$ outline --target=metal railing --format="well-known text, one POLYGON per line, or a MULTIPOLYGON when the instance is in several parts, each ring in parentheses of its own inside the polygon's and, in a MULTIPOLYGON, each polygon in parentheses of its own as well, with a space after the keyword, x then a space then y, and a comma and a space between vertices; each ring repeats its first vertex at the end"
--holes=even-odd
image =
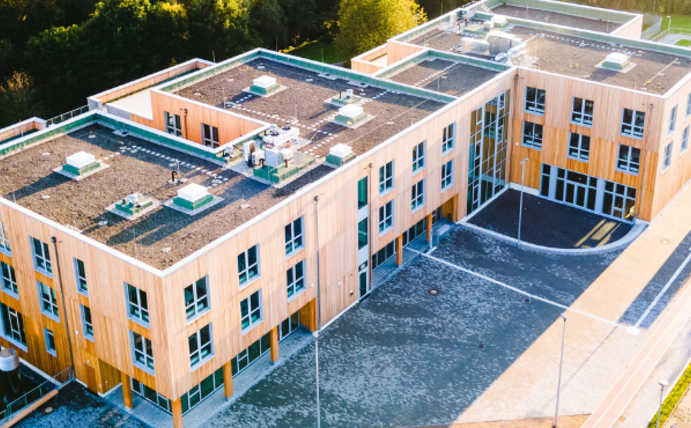
POLYGON ((691 31, 690 29, 678 28, 668 28, 651 39, 651 41, 659 41, 665 37, 671 34, 680 34, 684 35, 691 36, 691 31))
POLYGON ((18 412, 24 409, 40 399, 52 391, 64 387, 72 378, 72 368, 70 367, 55 375, 52 380, 47 380, 34 388, 15 400, 7 404, 6 409, 0 412, 0 423, 4 422, 18 412))
POLYGON ((662 17, 657 15, 645 14, 644 15, 643 23, 649 25, 649 27, 641 33, 641 38, 647 40, 651 40, 660 32, 662 23, 662 17))
POLYGON ((64 113, 60 115, 47 120, 46 123, 46 127, 51 126, 63 122, 72 118, 80 115, 89 111, 89 106, 85 105, 77 109, 64 113))

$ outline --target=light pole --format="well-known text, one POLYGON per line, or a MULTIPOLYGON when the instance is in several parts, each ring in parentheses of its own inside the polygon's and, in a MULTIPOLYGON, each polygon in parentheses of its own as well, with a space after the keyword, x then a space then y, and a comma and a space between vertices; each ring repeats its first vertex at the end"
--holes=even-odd
POLYGON ((520 196, 519 211, 518 230, 517 239, 518 245, 520 245, 521 239, 521 234, 523 203, 523 198, 524 180, 524 176, 525 164, 530 160, 526 157, 520 164, 522 168, 521 177, 521 187, 520 196))
POLYGON ((560 317, 563 319, 563 331, 562 340, 560 361, 559 368, 558 383, 556 401, 555 417, 554 428, 557 428, 558 424, 559 405, 560 399, 560 392, 562 372, 563 360, 564 353, 565 333, 567 317, 563 312, 560 317))
POLYGON ((321 309, 320 282, 319 247, 320 243, 319 238, 319 213, 318 208, 319 196, 316 190, 314 198, 315 204, 315 224, 317 247, 316 257, 317 289, 317 300, 316 304, 317 314, 317 330, 313 334, 315 342, 316 392, 317 420, 317 428, 321 428, 320 394, 319 393, 320 388, 319 377, 319 357, 318 353, 319 343, 319 337, 321 330, 321 309))
POLYGON ((668 34, 671 34, 671 17, 670 15, 666 16, 668 17, 668 34))
POLYGON ((658 416, 657 421, 657 428, 661 427, 660 426, 661 410, 663 400, 664 390, 668 383, 666 380, 659 380, 658 382, 661 387, 658 416))

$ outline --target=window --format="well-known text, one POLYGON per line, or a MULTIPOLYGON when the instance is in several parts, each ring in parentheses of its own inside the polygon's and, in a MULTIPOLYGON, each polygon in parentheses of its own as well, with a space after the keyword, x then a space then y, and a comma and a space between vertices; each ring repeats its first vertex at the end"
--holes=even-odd
POLYGON ((523 145, 530 148, 541 149, 542 145, 543 137, 543 125, 537 124, 531 122, 525 121, 523 131, 523 145))
POLYGON ((411 192, 411 208, 413 212, 424 205, 424 179, 423 179, 413 185, 411 192))
POLYGON ((592 126, 593 121, 594 101, 588 100, 582 98, 574 97, 573 101, 571 117, 571 122, 589 127, 592 126))
POLYGON ((454 148, 455 128, 455 124, 450 124, 449 126, 445 127, 443 131, 442 148, 442 153, 445 153, 454 148))
POLYGON ((645 120, 645 114, 646 113, 628 109, 624 109, 623 111, 621 127, 621 134, 627 136, 639 139, 642 139, 643 135, 644 126, 645 120))
POLYGON ((126 283, 126 290, 128 306, 128 317, 136 321, 142 322, 147 328, 149 324, 149 315, 147 294, 146 292, 126 283))
POLYGON ((282 323, 278 325, 278 331, 279 341, 281 341, 297 330, 300 326, 299 321, 299 312, 295 312, 289 317, 285 319, 282 323))
POLYGON ((181 127, 181 120, 179 115, 168 113, 170 112, 165 112, 166 132, 173 135, 178 136, 182 136, 181 127))
POLYGON ((155 371, 154 366, 154 361, 152 345, 151 341, 147 338, 140 335, 134 332, 131 332, 131 336, 133 353, 133 363, 143 369, 152 373, 155 371))
POLYGON ((368 205, 368 177, 365 177, 358 181, 358 210, 363 208, 368 205))
POLYGON ((287 255, 289 255, 300 250, 304 247, 303 236, 303 217, 301 217, 296 220, 292 222, 285 226, 285 250, 287 255))
POLYGON ((84 337, 88 339, 93 342, 94 340, 94 332, 92 318, 90 308, 81 304, 80 303, 82 319, 82 324, 84 337))
POLYGON ((640 165, 640 149, 620 144, 617 162, 617 169, 626 172, 636 175, 638 174, 640 165))
POLYGON ((394 188, 394 162, 392 161, 383 166, 379 168, 379 191, 381 195, 394 188))
POLYGON ((223 373, 223 368, 221 368, 207 377, 198 384, 193 387, 181 397, 181 401, 182 413, 184 414, 194 407, 219 388, 223 386, 224 382, 223 373))
POLYGON ((589 158, 590 144, 590 137, 585 135, 574 133, 570 133, 569 145, 568 152, 568 157, 584 162, 588 162, 589 158))
POLYGON ((233 376, 242 371, 264 354, 270 350, 270 335, 266 334, 261 338, 242 351, 235 357, 231 361, 231 371, 233 376))
POLYGON ((258 246, 256 245, 237 256, 238 258, 239 283, 241 288, 249 284, 251 281, 259 276, 259 269, 258 246))
POLYGON ((171 413, 171 404, 169 399, 162 395, 158 393, 153 389, 145 385, 133 378, 131 378, 132 390, 133 392, 156 405, 161 408, 165 410, 169 413, 171 413))
POLYGON ((687 98, 686 116, 687 117, 691 116, 691 94, 690 92, 687 98))
POLYGON ((24 327, 22 314, 12 308, 0 303, 0 310, 2 317, 2 324, 3 328, 2 332, 4 338, 11 341, 16 344, 21 345, 25 350, 26 343, 24 327))
POLYGON ((74 262, 75 274, 77 285, 77 290, 84 295, 88 295, 88 289, 85 270, 84 262, 74 257, 74 262))
POLYGON ((368 219, 362 219, 358 224, 358 249, 361 249, 368 245, 368 219))
POLYGON ((8 255, 11 255, 11 252, 10 243, 6 227, 4 223, 0 222, 0 252, 2 252, 8 255))
POLYGON ((441 187, 442 191, 453 185, 453 159, 442 166, 441 173, 441 187))
POLYGON ((688 147, 689 133, 689 126, 687 126, 684 130, 682 136, 681 143, 681 147, 680 154, 684 152, 688 147))
POLYGON ((16 298, 18 298, 18 290, 16 278, 15 271, 13 267, 2 262, 0 262, 0 270, 1 275, 0 279, 2 290, 16 298))
POLYGON ((295 265, 287 270, 287 295, 289 301, 295 296, 306 289, 305 284, 305 280, 304 267, 305 263, 304 260, 299 262, 295 265))
POLYGON ((393 227, 393 200, 388 202, 379 208, 379 230, 380 234, 388 230, 393 227))
POLYGON ((34 261, 34 266, 36 270, 48 276, 52 277, 52 267, 48 245, 41 241, 32 237, 31 239, 32 245, 32 249, 34 261))
POLYGON ((673 141, 672 141, 665 147, 664 152, 663 167, 663 171, 670 167, 671 165, 672 156, 673 148, 673 141))
POLYGON ((44 335, 45 339, 46 349, 49 354, 53 356, 57 356, 56 349, 55 339, 54 334, 50 329, 44 328, 44 335))
POLYGON ((187 320, 190 320, 205 312, 210 309, 208 287, 208 277, 205 277, 198 280, 194 283, 186 287, 184 291, 185 307, 187 320))
POLYGON ((55 290, 47 285, 37 281, 40 301, 41 307, 41 312, 46 315, 56 320, 59 320, 59 313, 57 299, 55 290))
POLYGON ((218 128, 216 127, 205 124, 202 124, 202 142, 205 146, 213 148, 219 147, 219 143, 218 128))
POLYGON ((670 112, 668 130, 668 134, 674 132, 676 125, 677 107, 679 106, 675 106, 670 112))
POLYGON ((261 309, 261 294, 259 290, 240 302, 241 316, 241 326, 244 333, 263 320, 261 309))
POLYGON ((412 153, 412 169, 413 173, 417 172, 423 169, 425 165, 424 154, 424 149, 425 143, 423 142, 413 147, 412 153))
POLYGON ((526 111, 531 113, 540 115, 544 115, 545 109, 545 102, 546 94, 545 90, 527 87, 526 93, 525 108, 526 111))
POLYGON ((603 206, 602 210, 604 214, 627 220, 632 220, 635 213, 636 192, 636 188, 612 182, 606 181, 604 189, 603 206))
POLYGON ((188 341, 191 369, 199 366, 204 362, 213 356, 213 348, 211 328, 211 324, 209 324, 190 336, 189 336, 188 341))

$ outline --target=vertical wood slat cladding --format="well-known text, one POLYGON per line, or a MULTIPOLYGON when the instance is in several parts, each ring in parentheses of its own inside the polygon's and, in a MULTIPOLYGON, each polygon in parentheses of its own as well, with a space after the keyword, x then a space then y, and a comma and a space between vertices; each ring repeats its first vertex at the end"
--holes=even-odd
POLYGON ((642 31, 643 23, 643 16, 639 15, 627 23, 624 24, 615 30, 611 32, 612 35, 616 35, 621 37, 625 37, 635 39, 640 39, 642 31))
POLYGON ((391 40, 387 42, 387 65, 391 65, 407 57, 423 50, 423 48, 421 47, 399 42, 391 40))
POLYGON ((369 74, 372 74, 384 68, 384 66, 375 64, 371 62, 364 60, 357 59, 353 59, 351 62, 351 68, 352 70, 369 74))
POLYGON ((36 130, 40 130, 44 127, 42 123, 34 120, 31 121, 18 126, 7 127, 11 129, 3 128, 8 130, 0 133, 0 142, 7 140, 14 137, 20 136, 28 132, 36 130))

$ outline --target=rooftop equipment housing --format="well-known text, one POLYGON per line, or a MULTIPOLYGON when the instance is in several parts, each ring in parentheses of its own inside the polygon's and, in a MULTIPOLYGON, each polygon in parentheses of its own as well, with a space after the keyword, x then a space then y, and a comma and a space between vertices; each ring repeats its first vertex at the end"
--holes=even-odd
POLYGON ((120 202, 116 203, 116 208, 121 211, 131 216, 139 213, 144 211, 153 205, 154 201, 150 198, 146 196, 139 193, 134 193, 121 200, 120 202))
POLYGON ((361 106, 351 104, 340 108, 337 115, 334 120, 334 122, 343 126, 354 128, 359 126, 363 124, 373 117, 366 114, 361 106))
POLYGON ((327 101, 338 106, 342 106, 361 103, 362 97, 354 94, 353 89, 349 89, 344 93, 342 92, 327 101))
POLYGON ((276 125, 272 125, 270 129, 262 139, 265 146, 269 148, 274 148, 278 149, 290 146, 292 143, 296 142, 300 135, 300 131, 298 127, 292 127, 287 125, 279 129, 276 125))
POLYGON ((192 183, 178 190, 177 197, 173 198, 173 204, 190 211, 195 211, 214 201, 213 195, 209 194, 207 188, 198 184, 192 183))
POLYGON ((614 52, 607 55, 606 59, 598 65, 601 68, 624 73, 627 72, 635 66, 635 64, 630 62, 629 56, 623 53, 619 52, 614 52))
POLYGON ((330 148, 329 153, 326 158, 326 161, 331 164, 337 166, 341 166, 351 161, 357 157, 352 151, 352 147, 339 143, 330 148))
POLYGON ((66 158, 66 164, 61 168, 65 171, 77 176, 82 176, 100 167, 100 163, 96 161, 94 156, 84 151, 80 151, 66 158))
POLYGON ((266 75, 255 78, 252 85, 246 91, 259 96, 266 97, 273 95, 277 93, 286 88, 278 84, 276 78, 266 75))

